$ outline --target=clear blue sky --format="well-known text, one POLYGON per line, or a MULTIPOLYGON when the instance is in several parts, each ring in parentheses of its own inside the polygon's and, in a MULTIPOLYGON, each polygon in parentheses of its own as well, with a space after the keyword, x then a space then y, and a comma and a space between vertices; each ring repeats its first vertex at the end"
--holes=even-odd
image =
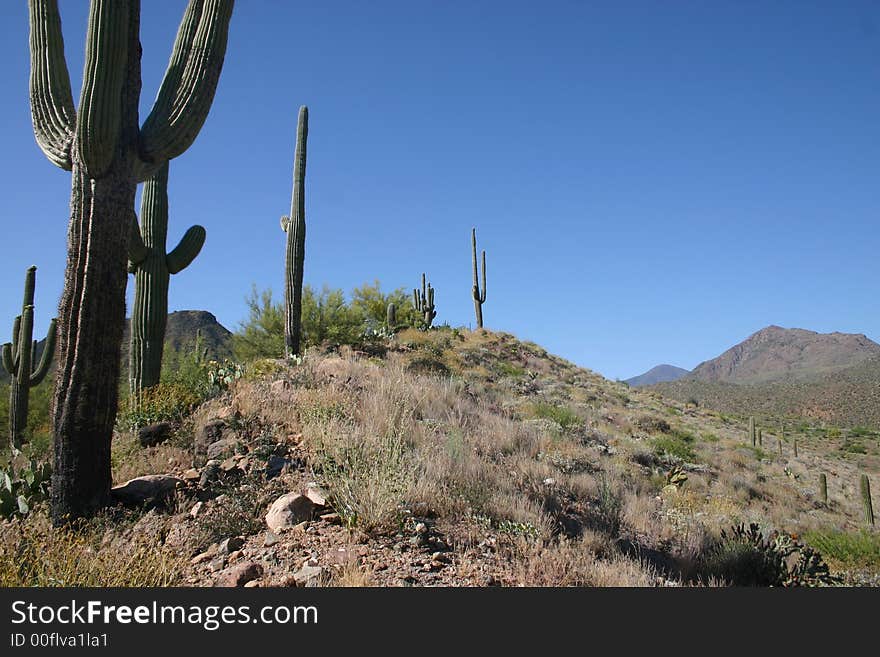
MULTIPOLYGON (((852 1, 620 2, 426 0, 315 3, 239 0, 234 12, 226 61, 212 112, 193 148, 171 163, 169 249, 193 222, 208 228, 206 247, 190 267, 171 280, 170 309, 209 309, 231 330, 247 315, 244 300, 253 283, 282 295, 284 240, 278 218, 289 210, 296 113, 302 103, 310 108, 305 282, 348 289, 378 277, 384 288, 413 287, 425 270, 437 290, 438 321, 462 326, 474 322, 470 288, 470 227, 477 226, 479 245, 488 251, 487 327, 511 332, 611 378, 627 378, 663 361, 691 369, 766 325, 863 333, 880 341, 877 295, 880 280, 880 3, 852 1)), ((38 265, 36 332, 41 336, 60 299, 71 176, 47 162, 33 139, 28 102, 27 3, 21 0, 0 7, 0 52, 3 98, 0 108, 0 227, 0 339, 7 339, 19 308, 24 269, 38 265)), ((141 117, 146 117, 166 66, 185 0, 144 1, 142 6, 143 84, 141 117)), ((61 0, 67 57, 76 99, 80 90, 87 1, 61 0)))

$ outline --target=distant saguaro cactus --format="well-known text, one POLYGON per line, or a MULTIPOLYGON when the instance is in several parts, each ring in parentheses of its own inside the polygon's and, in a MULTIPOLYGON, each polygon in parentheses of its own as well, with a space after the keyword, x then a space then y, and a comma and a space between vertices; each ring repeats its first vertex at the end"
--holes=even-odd
POLYGON ((484 249, 482 252, 482 289, 478 277, 477 252, 475 228, 472 228, 472 268, 473 277, 472 296, 474 303, 477 325, 481 330, 483 327, 483 320, 482 305, 486 300, 486 253, 484 249))
POLYGON ((58 317, 58 363, 53 405, 54 461, 51 489, 51 515, 56 526, 91 514, 110 500, 111 470, 110 448, 117 409, 120 356, 125 318, 126 263, 128 258, 137 183, 149 179, 163 163, 184 153, 196 139, 210 111, 224 61, 233 0, 189 0, 177 34, 168 66, 152 109, 143 124, 138 126, 141 85, 140 0, 90 0, 80 103, 74 106, 64 47, 57 0, 29 0, 30 100, 33 127, 37 143, 52 163, 72 173, 67 263, 58 317))
POLYGON ((756 433, 755 422, 754 417, 749 417, 749 432, 752 446, 756 446, 756 433))
POLYGON ((388 303, 386 310, 386 325, 389 330, 393 330, 397 323, 396 306, 394 303, 388 303))
POLYGON ((25 280, 22 314, 14 319, 12 341, 2 345, 2 362, 4 369, 11 375, 10 388, 9 425, 10 441, 13 451, 18 450, 26 439, 25 435, 27 424, 30 388, 42 382, 48 372, 55 348, 56 326, 56 319, 51 319, 44 347, 39 363, 35 362, 37 342, 33 340, 33 323, 35 280, 36 266, 27 269, 25 280))
POLYGON ((793 438, 793 453, 794 457, 798 458, 798 443, 796 438, 793 438))
POLYGON ((827 478, 825 473, 820 473, 819 478, 819 492, 820 498, 823 503, 827 504, 828 500, 827 482, 827 478))
POLYGON ((305 182, 308 124, 308 108, 301 105, 298 116, 293 173, 293 184, 290 214, 281 218, 282 229, 287 233, 285 268, 285 355, 289 358, 300 353, 301 346, 302 292, 305 249, 305 182))
POLYGON ((434 290, 429 282, 426 285, 426 276, 423 272, 421 280, 421 295, 418 289, 413 289, 413 300, 416 311, 421 314, 425 328, 430 328, 434 318, 436 317, 436 313, 434 299, 434 290))
POLYGON ((875 522, 873 511, 869 479, 867 474, 862 474, 860 480, 860 491, 864 508, 866 525, 867 524, 874 526, 875 522))
POLYGON ((762 428, 758 428, 757 431, 757 436, 758 444, 759 446, 763 446, 762 428))
POLYGON ((167 188, 169 165, 167 160, 144 185, 141 208, 141 225, 134 224, 129 249, 129 271, 135 274, 135 289, 131 323, 129 366, 129 387, 131 395, 136 399, 140 392, 159 383, 168 310, 168 291, 170 275, 179 273, 195 259, 204 244, 206 232, 202 226, 196 225, 189 228, 177 246, 166 255, 166 246, 168 227, 168 203, 167 188))

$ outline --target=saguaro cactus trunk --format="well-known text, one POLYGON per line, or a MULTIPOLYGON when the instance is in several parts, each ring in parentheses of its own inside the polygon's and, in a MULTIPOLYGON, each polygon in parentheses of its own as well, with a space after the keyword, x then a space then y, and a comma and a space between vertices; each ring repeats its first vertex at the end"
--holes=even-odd
POLYGON ((749 430, 751 442, 752 446, 756 446, 756 431, 754 417, 749 417, 749 430))
POLYGON ((870 482, 868 477, 866 474, 862 474, 860 478, 860 489, 864 510, 866 524, 873 527, 875 523, 870 487, 870 482))
POLYGON ((478 328, 483 329, 483 320, 482 305, 486 300, 486 253, 484 249, 482 252, 482 289, 478 277, 477 254, 475 227, 472 230, 472 269, 473 277, 472 296, 474 303, 476 319, 478 328))
POLYGON ((200 252, 206 237, 205 229, 198 225, 190 227, 174 250, 166 254, 168 218, 168 203, 167 188, 169 165, 167 160, 144 185, 141 208, 141 227, 133 224, 128 269, 135 274, 135 288, 131 327, 129 366, 129 386, 131 394, 136 397, 143 389, 159 384, 168 309, 168 292, 170 276, 185 269, 200 252))
POLYGON ((434 300, 434 290, 430 283, 426 283, 426 274, 423 273, 421 279, 421 295, 418 289, 413 289, 413 301, 416 311, 422 316, 423 326, 426 329, 430 328, 436 315, 434 300))
POLYGON ((306 228, 305 219, 305 180, 308 128, 308 107, 302 106, 299 110, 294 160, 292 197, 290 215, 282 217, 281 224, 283 230, 287 233, 285 271, 285 354, 287 358, 299 354, 301 349, 301 333, 302 293, 306 228))
POLYGON ((59 315, 59 353, 53 417, 55 465, 51 490, 51 513, 55 524, 91 514, 108 501, 110 484, 110 445, 117 407, 120 351, 124 324, 126 272, 137 182, 148 179, 163 163, 183 153, 194 141, 209 112, 224 59, 233 0, 190 0, 176 38, 169 65, 150 115, 139 129, 138 112, 141 82, 139 27, 140 0, 91 0, 86 41, 85 65, 79 106, 75 110, 65 58, 57 0, 29 0, 32 121, 37 142, 51 162, 72 173, 71 214, 68 230, 68 257, 59 315))
POLYGON ((26 272, 22 313, 14 320, 12 342, 2 345, 2 365, 11 377, 10 388, 9 426, 10 442, 13 451, 18 450, 26 439, 25 435, 27 424, 30 388, 39 384, 46 376, 55 350, 56 320, 51 320, 42 354, 39 363, 36 362, 37 341, 33 341, 33 317, 36 267, 32 266, 26 272))

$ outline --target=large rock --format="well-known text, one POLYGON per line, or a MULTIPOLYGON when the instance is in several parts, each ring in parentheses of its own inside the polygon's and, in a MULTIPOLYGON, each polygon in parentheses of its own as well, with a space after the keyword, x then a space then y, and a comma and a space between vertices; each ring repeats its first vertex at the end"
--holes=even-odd
POLYGON ((234 453, 235 442, 235 433, 225 420, 216 418, 209 421, 196 431, 194 443, 194 465, 201 468, 207 460, 218 458, 222 459, 234 453), (222 446, 211 449, 216 443, 222 443, 222 446))
POLYGON ((158 502, 185 484, 182 480, 170 475, 156 475, 147 475, 135 478, 111 489, 111 496, 115 499, 127 503, 139 504, 149 502, 158 502))
POLYGON ((157 445, 169 439, 172 432, 172 425, 168 422, 160 422, 141 428, 138 432, 138 439, 142 447, 149 447, 157 445))
POLYGON ((228 568, 220 573, 216 582, 216 586, 223 587, 243 587, 249 582, 259 579, 263 576, 263 568, 260 564, 253 562, 247 562, 228 568))
POLYGON ((276 533, 290 529, 302 522, 312 519, 315 508, 315 504, 307 497, 296 492, 292 492, 279 497, 270 507, 265 519, 269 529, 276 533))

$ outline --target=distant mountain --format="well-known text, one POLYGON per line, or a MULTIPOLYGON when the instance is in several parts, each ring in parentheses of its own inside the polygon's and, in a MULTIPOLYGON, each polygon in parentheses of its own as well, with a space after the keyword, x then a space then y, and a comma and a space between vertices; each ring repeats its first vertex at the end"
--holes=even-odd
POLYGON ((665 364, 661 364, 640 375, 625 380, 625 383, 633 387, 646 386, 660 383, 676 381, 691 373, 690 371, 676 366, 665 364))
MULTIPOLYGON (((168 316, 166 328, 165 353, 172 354, 193 346, 197 331, 201 331, 201 345, 207 349, 208 357, 221 360, 232 355, 232 333, 218 322, 215 316, 210 312, 197 310, 172 311, 168 316)), ((130 319, 126 319, 121 358, 122 367, 120 377, 127 378, 130 335, 130 319)), ((0 383, 8 382, 9 377, 5 370, 0 366, 0 383)), ((41 353, 46 340, 39 340, 37 347, 37 359, 41 353)))
POLYGON ((788 329, 777 326, 768 326, 711 360, 706 361, 697 366, 689 377, 700 381, 742 384, 753 384, 795 380, 802 381, 814 380, 818 377, 850 368, 880 355, 880 345, 861 334, 832 333, 824 334, 802 329, 788 329))

